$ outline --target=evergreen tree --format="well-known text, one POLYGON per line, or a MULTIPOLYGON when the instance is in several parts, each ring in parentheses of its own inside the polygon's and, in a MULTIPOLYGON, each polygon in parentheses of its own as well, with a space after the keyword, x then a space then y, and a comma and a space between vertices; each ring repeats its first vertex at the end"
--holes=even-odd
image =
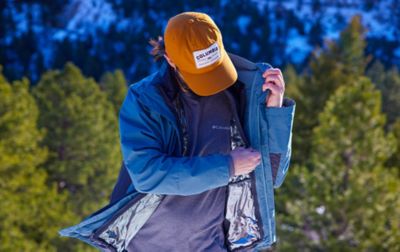
POLYGON ((392 134, 386 134, 384 130, 385 117, 381 112, 381 103, 380 92, 376 90, 368 78, 363 77, 343 83, 328 100, 324 109, 318 118, 320 124, 313 130, 311 162, 308 167, 299 165, 292 168, 282 196, 278 196, 278 205, 282 212, 279 221, 281 244, 279 248, 284 251, 399 251, 400 229, 400 184, 397 175, 394 171, 383 168, 384 163, 396 149, 396 142, 392 134))
POLYGON ((109 101, 113 104, 116 115, 118 115, 119 110, 125 98, 127 90, 127 82, 122 71, 117 69, 114 73, 110 72, 108 72, 102 75, 100 82, 100 87, 107 95, 109 101))
POLYGON ((0 73, 0 195, 0 251, 56 251, 56 247, 62 244, 58 237, 57 230, 74 218, 66 202, 66 194, 57 192, 56 186, 52 183, 46 185, 47 173, 39 167, 45 162, 48 149, 38 146, 44 135, 44 131, 37 129, 38 109, 33 97, 29 94, 29 84, 27 80, 17 81, 11 86, 0 73))
POLYGON ((393 124, 397 118, 400 118, 400 101, 399 97, 400 93, 400 74, 397 68, 394 67, 386 71, 382 63, 377 61, 368 69, 367 74, 375 84, 382 93, 382 102, 383 104, 382 109, 386 114, 388 118, 387 126, 393 124))
MULTIPOLYGON (((290 64, 284 69, 283 74, 285 81, 286 86, 285 89, 285 96, 291 97, 293 99, 298 103, 301 101, 306 101, 310 99, 310 98, 303 95, 301 89, 304 85, 304 76, 297 74, 296 70, 293 65, 290 64)), ((300 131, 302 128, 302 123, 308 119, 306 114, 301 111, 297 111, 296 114, 296 119, 293 123, 293 134, 295 137, 293 138, 292 149, 294 150, 292 154, 291 161, 292 164, 296 164, 301 163, 305 161, 305 157, 301 155, 305 152, 298 151, 304 146, 306 141, 310 141, 309 136, 300 131), (302 134, 299 134, 299 130, 302 134)))
POLYGON ((386 166, 391 168, 396 167, 400 170, 400 102, 399 98, 400 90, 400 75, 397 68, 394 67, 386 71, 383 65, 380 61, 377 61, 368 69, 367 74, 382 93, 382 109, 386 114, 388 119, 386 125, 386 129, 393 132, 397 140, 399 146, 397 150, 389 160, 386 164, 386 166))
POLYGON ((400 177, 400 117, 391 125, 390 129, 393 133, 397 141, 397 150, 393 154, 388 161, 387 160, 386 166, 392 168, 397 169, 399 175, 400 177))
POLYGON ((308 36, 308 41, 310 44, 310 45, 314 47, 321 46, 323 45, 323 40, 321 36, 324 32, 324 29, 322 25, 322 16, 319 16, 312 25, 308 36))
POLYGON ((283 74, 285 81, 286 86, 285 89, 285 95, 291 97, 296 100, 301 99, 301 94, 299 88, 299 87, 303 85, 303 78, 297 74, 295 67, 291 64, 290 64, 288 65, 287 65, 283 72, 283 74))
POLYGON ((46 129, 47 133, 42 145, 49 147, 49 157, 44 166, 48 172, 51 181, 57 182, 59 189, 67 189, 70 193, 70 201, 74 208, 74 212, 79 216, 84 217, 108 202, 108 197, 116 180, 120 166, 120 157, 117 121, 112 105, 93 79, 84 77, 77 67, 68 62, 62 71, 50 71, 44 74, 34 91, 41 113, 39 119, 39 126, 46 129))
POLYGON ((341 32, 339 41, 335 42, 327 41, 327 48, 323 49, 317 49, 313 52, 309 67, 309 71, 304 77, 304 81, 300 82, 301 86, 298 87, 301 95, 297 101, 297 124, 293 126, 297 136, 293 141, 298 151, 294 153, 294 160, 301 160, 304 164, 310 155, 310 142, 312 130, 318 123, 317 116, 322 110, 328 98, 337 88, 345 83, 350 83, 364 73, 367 60, 364 55, 365 42, 364 39, 364 29, 361 24, 359 15, 352 18, 348 27, 341 32))

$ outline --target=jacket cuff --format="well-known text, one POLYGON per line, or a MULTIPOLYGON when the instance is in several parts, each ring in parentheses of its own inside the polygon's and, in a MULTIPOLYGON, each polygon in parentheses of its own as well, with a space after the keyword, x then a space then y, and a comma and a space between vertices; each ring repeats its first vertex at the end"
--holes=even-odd
POLYGON ((270 153, 284 153, 290 148, 292 131, 294 115, 295 111, 295 100, 288 98, 284 98, 282 107, 265 107, 265 111, 262 114, 267 123, 266 127, 263 129, 264 133, 268 135, 269 143, 270 153))
POLYGON ((267 117, 274 116, 287 116, 293 114, 294 114, 295 105, 296 105, 294 100, 290 98, 286 97, 283 100, 282 107, 266 107, 266 109, 267 117))

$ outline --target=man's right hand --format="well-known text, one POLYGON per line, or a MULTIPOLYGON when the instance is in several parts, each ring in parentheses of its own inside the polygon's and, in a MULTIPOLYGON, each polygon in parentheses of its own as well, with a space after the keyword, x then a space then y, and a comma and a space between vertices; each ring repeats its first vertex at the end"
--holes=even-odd
POLYGON ((260 164, 261 160, 261 155, 258 151, 251 148, 247 148, 239 147, 235 149, 230 153, 230 154, 232 158, 234 166, 234 174, 235 176, 247 174, 254 170, 256 166, 260 164))

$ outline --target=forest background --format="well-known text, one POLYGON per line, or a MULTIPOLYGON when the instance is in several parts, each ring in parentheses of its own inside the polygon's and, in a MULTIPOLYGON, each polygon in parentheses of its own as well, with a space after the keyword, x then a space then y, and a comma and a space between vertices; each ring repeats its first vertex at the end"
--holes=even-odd
POLYGON ((278 241, 274 251, 400 251, 400 72, 400 1, 325 1, 321 0, 263 1, 188 1, 56 0, 14 1, 0 2, 0 251, 95 251, 84 243, 59 237, 57 231, 78 222, 89 214, 107 204, 121 165, 121 157, 118 130, 118 112, 129 85, 156 71, 159 65, 150 57, 148 40, 162 34, 168 18, 182 11, 200 11, 208 13, 221 29, 227 50, 256 62, 267 62, 282 69, 286 84, 286 95, 297 102, 293 133, 292 159, 289 172, 282 187, 276 190, 278 241))

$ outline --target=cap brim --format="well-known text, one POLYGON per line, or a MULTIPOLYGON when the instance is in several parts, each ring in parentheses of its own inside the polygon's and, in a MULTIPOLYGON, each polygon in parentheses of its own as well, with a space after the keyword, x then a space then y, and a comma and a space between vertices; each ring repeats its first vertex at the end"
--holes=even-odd
POLYGON ((182 71, 180 72, 185 82, 193 92, 200 96, 207 96, 215 94, 227 88, 235 83, 238 77, 237 72, 230 58, 224 49, 222 55, 223 59, 220 65, 219 65, 214 69, 208 72, 200 74, 194 74, 182 71))

